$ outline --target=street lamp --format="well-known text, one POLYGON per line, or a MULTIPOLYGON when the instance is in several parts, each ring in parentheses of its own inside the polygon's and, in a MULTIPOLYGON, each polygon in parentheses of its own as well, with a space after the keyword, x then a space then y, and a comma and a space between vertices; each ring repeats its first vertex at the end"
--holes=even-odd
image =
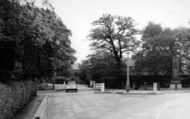
POLYGON ((129 92, 130 90, 130 82, 129 75, 130 77, 129 72, 129 53, 127 53, 127 59, 126 63, 127 73, 126 86, 126 91, 129 92))

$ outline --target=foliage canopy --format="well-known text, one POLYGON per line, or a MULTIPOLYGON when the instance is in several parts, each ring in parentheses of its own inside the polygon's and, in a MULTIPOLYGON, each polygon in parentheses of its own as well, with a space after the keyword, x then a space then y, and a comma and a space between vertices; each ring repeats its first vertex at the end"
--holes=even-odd
POLYGON ((121 64, 121 60, 123 56, 123 53, 127 51, 135 51, 138 46, 139 42, 139 41, 136 40, 135 35, 137 35, 138 32, 136 28, 135 27, 134 20, 130 17, 113 16, 109 14, 105 14, 97 20, 92 23, 95 28, 92 29, 91 32, 89 36, 91 41, 91 47, 97 52, 106 52, 114 56, 115 60, 117 63, 117 64, 119 68, 121 64))
POLYGON ((0 19, 1 23, 0 32, 0 39, 11 39, 17 42, 16 49, 16 72, 21 72, 25 75, 33 77, 51 77, 53 70, 53 59, 55 59, 56 72, 60 75, 69 75, 70 65, 77 59, 72 55, 76 52, 71 46, 70 36, 71 38, 71 31, 65 26, 60 18, 56 14, 53 10, 51 4, 49 4, 47 0, 43 2, 47 5, 43 8, 36 7, 34 2, 30 2, 26 0, 22 1, 12 0, 0 0, 0 19))

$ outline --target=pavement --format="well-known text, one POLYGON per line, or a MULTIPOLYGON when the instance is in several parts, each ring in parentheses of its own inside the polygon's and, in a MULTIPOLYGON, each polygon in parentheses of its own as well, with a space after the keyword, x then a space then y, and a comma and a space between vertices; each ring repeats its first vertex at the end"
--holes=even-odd
POLYGON ((44 96, 42 95, 38 95, 30 101, 24 108, 24 109, 19 112, 14 118, 15 119, 33 119, 33 117, 36 112, 38 108, 41 103, 42 100, 44 96))
MULTIPOLYGON (((38 92, 39 95, 48 95, 46 107, 44 114, 46 119, 189 119, 190 107, 190 90, 162 90, 155 94, 151 93, 154 91, 131 91, 127 94, 125 90, 105 90, 110 93, 94 93, 94 90, 83 85, 79 85, 79 92, 75 93, 66 93, 63 91, 48 91, 38 92)), ((29 118, 16 118, 19 119, 31 119, 29 118)))

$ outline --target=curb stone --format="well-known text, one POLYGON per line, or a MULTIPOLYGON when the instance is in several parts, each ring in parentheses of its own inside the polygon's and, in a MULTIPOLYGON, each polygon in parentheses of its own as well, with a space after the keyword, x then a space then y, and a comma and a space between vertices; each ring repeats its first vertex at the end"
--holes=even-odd
POLYGON ((43 99, 39 107, 34 115, 33 119, 46 119, 44 114, 46 107, 48 96, 47 94, 43 99))
POLYGON ((163 93, 159 92, 148 92, 142 93, 136 92, 138 93, 132 92, 134 93, 128 92, 118 92, 120 91, 116 92, 106 91, 105 92, 95 91, 95 93, 104 94, 121 94, 134 95, 159 95, 163 93))

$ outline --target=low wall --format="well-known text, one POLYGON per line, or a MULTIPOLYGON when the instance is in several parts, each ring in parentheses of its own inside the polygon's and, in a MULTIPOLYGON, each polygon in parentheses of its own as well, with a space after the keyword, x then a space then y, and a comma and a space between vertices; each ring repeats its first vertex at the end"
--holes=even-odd
POLYGON ((32 97, 34 97, 36 93, 37 86, 35 82, 31 81, 9 81, 5 83, 1 83, 0 81, 0 119, 11 119, 18 111, 24 107, 24 105, 28 103, 32 97))

